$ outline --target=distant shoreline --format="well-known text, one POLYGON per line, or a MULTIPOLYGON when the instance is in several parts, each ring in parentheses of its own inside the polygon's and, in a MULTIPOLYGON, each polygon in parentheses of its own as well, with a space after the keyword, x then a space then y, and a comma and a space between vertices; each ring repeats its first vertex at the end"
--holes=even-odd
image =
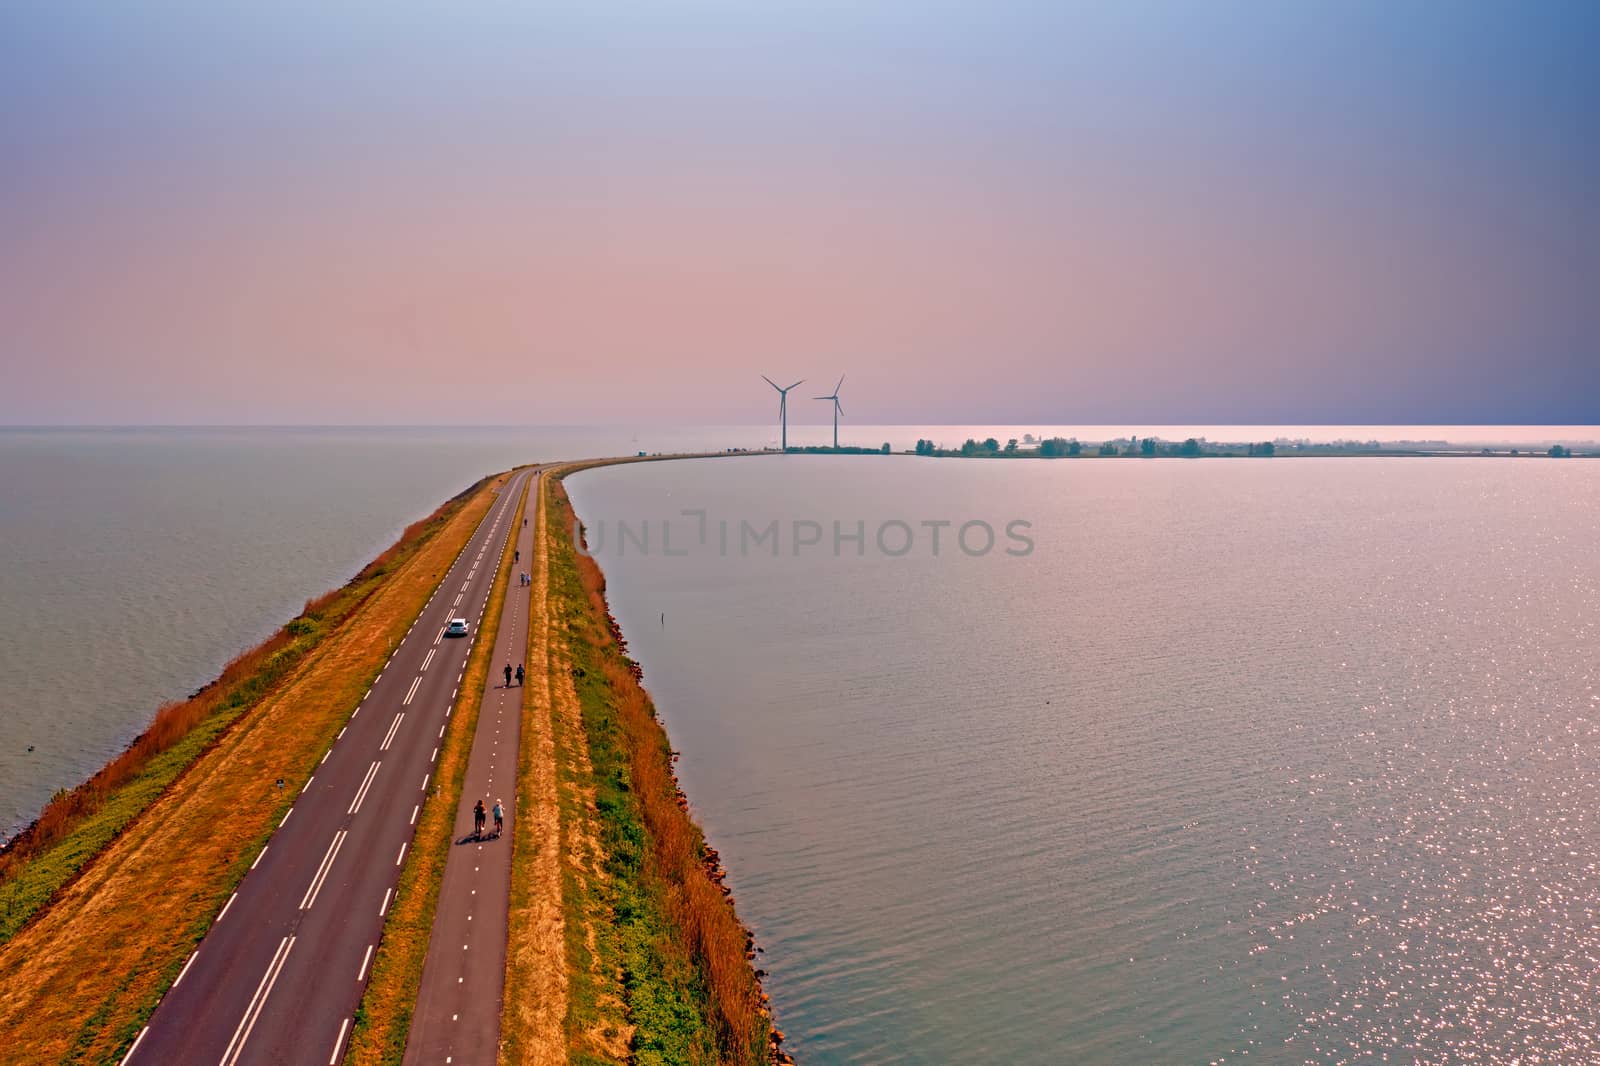
POLYGON ((1156 438, 1117 438, 1105 441, 1086 441, 1058 437, 1047 440, 1009 441, 967 439, 961 446, 953 448, 921 438, 913 449, 893 450, 887 442, 877 448, 854 446, 792 446, 781 451, 786 454, 895 454, 939 458, 1034 459, 1179 458, 1314 458, 1347 457, 1503 458, 1600 458, 1600 445, 1578 449, 1558 443, 1545 448, 1453 446, 1441 441, 1439 447, 1387 447, 1378 443, 1333 442, 1327 443, 1272 441, 1250 442, 1214 442, 1192 437, 1180 442, 1156 438))

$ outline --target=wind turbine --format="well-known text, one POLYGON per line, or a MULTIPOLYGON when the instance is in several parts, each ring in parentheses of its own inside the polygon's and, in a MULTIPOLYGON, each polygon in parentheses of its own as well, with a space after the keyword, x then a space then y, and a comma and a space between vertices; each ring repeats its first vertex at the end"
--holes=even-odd
POLYGON ((842 374, 831 395, 814 397, 819 400, 831 400, 833 404, 833 448, 838 449, 837 429, 838 425, 838 418, 842 411, 842 407, 839 400, 838 392, 844 378, 842 374))
POLYGON ((780 396, 779 410, 781 427, 781 450, 786 452, 787 448, 786 437, 786 406, 787 392, 798 386, 803 381, 798 381, 787 387, 781 387, 764 375, 761 375, 766 382, 779 392, 780 396))

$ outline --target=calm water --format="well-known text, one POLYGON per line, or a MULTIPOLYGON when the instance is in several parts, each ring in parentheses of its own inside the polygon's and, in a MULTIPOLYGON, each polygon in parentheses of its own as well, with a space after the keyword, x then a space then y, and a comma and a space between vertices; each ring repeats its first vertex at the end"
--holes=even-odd
MULTIPOLYGON (((163 701, 183 697, 214 677, 224 663, 293 616, 306 599, 347 580, 410 523, 483 475, 529 461, 629 454, 640 450, 673 452, 761 447, 776 438, 775 425, 707 427, 60 429, 0 428, 0 615, 10 623, 0 647, 0 841, 28 822, 56 789, 81 782, 138 733, 163 701)), ((908 448, 922 435, 957 441, 973 435, 1021 435, 1007 427, 855 427, 845 437, 908 448)), ((831 427, 790 425, 792 443, 823 443, 831 427)), ((1572 432, 1507 426, 1495 434, 1572 432)), ((1405 434, 1424 435, 1434 427, 1408 427, 1405 434)))
POLYGON ((568 482, 610 578, 610 595, 681 756, 683 784, 730 869, 743 916, 756 927, 782 1025, 803 1062, 1207 1063, 1596 1063, 1600 1045, 1600 462, 1536 460, 1320 460, 1009 463, 901 458, 757 457, 601 469, 568 482), (1000 533, 994 551, 970 558, 945 539, 936 557, 923 520, 986 521, 1000 533), (1031 521, 1032 554, 1006 556, 1005 522, 1031 521), (777 518, 779 538, 741 552, 742 520, 758 534, 777 518), (833 548, 833 521, 867 539, 833 548))
POLYGON ((295 615, 306 599, 348 579, 410 523, 484 475, 534 460, 756 444, 760 432, 745 426, 686 430, 570 429, 386 429, 40 430, 0 429, 0 616, 7 620, 7 636, 0 644, 0 840, 30 820, 55 789, 80 782, 128 743, 165 699, 180 698, 214 677, 226 661, 295 615))

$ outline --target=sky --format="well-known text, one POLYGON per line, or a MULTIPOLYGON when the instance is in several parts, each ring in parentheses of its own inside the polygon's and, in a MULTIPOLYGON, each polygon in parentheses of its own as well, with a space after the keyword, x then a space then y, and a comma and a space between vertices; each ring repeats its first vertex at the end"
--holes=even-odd
POLYGON ((776 397, 758 375, 808 382, 790 420, 826 421, 821 395, 843 373, 845 418, 863 423, 1600 423, 1600 3, 1406 0, 1153 2, 695 2, 238 4, 62 1, 0 5, 0 424, 749 423, 773 416, 776 397))

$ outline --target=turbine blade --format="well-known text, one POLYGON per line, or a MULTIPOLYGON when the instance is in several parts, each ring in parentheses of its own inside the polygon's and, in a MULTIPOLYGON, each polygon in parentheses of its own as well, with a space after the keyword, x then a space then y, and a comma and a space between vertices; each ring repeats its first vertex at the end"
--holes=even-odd
POLYGON ((836 412, 842 414, 842 406, 836 394, 833 398, 836 412))
POLYGON ((795 383, 788 387, 788 389, 792 389, 803 383, 804 379, 799 380, 801 381, 796 381, 795 383))
POLYGON ((781 392, 782 391, 771 379, 766 377, 765 375, 761 375, 762 379, 770 385, 781 392))
POLYGON ((833 390, 834 394, 837 394, 840 388, 845 377, 845 375, 841 373, 841 377, 836 385, 835 389, 833 390))

